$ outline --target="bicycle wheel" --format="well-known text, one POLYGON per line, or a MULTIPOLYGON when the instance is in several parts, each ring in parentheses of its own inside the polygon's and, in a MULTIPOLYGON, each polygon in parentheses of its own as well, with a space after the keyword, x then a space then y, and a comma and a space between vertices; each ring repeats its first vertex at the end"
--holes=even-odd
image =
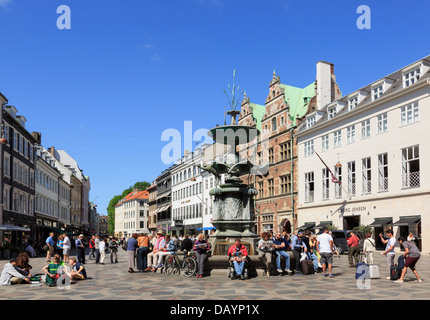
POLYGON ((173 271, 177 268, 176 266, 176 262, 173 256, 171 256, 166 262, 164 266, 164 273, 169 274, 169 275, 173 273, 173 271))
POLYGON ((184 260, 182 268, 184 276, 187 277, 191 277, 195 275, 197 270, 197 263, 195 259, 191 257, 189 257, 184 260))

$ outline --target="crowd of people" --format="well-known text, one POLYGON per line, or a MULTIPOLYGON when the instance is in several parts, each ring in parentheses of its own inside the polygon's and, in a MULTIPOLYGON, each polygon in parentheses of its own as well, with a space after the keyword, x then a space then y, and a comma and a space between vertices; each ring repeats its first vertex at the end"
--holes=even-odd
MULTIPOLYGON (((196 278, 202 278, 210 247, 208 237, 203 234, 188 236, 172 236, 159 231, 155 234, 133 234, 129 239, 94 235, 87 242, 82 234, 75 240, 73 244, 76 249, 76 257, 69 257, 72 246, 72 241, 65 232, 55 240, 52 232, 46 240, 46 264, 41 271, 45 276, 45 282, 49 285, 55 285, 59 276, 73 280, 82 280, 87 279, 87 274, 84 266, 86 253, 85 249, 89 246, 89 259, 94 259, 96 264, 105 265, 106 254, 110 253, 110 263, 118 263, 118 251, 120 247, 127 252, 128 273, 143 272, 155 272, 164 266, 167 257, 181 250, 187 252, 193 251, 197 262, 196 278)), ((257 245, 258 259, 264 263, 267 275, 280 274, 295 274, 322 273, 323 277, 334 277, 332 270, 334 255, 338 253, 330 230, 326 227, 321 234, 316 235, 309 230, 300 230, 292 235, 285 232, 281 233, 263 232, 257 245), (286 251, 291 251, 294 258, 294 266, 290 260, 290 254, 286 251), (306 266, 302 261, 307 261, 306 266), (308 267, 313 270, 308 272, 308 267)), ((385 250, 380 254, 385 256, 386 264, 390 270, 395 263, 395 247, 397 242, 405 249, 398 261, 402 265, 400 277, 395 283, 403 283, 408 267, 415 274, 418 283, 422 281, 415 267, 420 257, 420 252, 413 239, 404 237, 394 238, 393 230, 389 229, 379 235, 382 243, 386 245, 385 250)), ((28 263, 34 255, 30 245, 21 253, 4 266, 0 279, 0 285, 6 285, 30 282, 32 266, 28 263)), ((348 257, 349 267, 356 267, 361 260, 358 256, 363 255, 365 263, 370 265, 374 264, 375 243, 370 234, 366 234, 362 247, 359 246, 360 240, 355 233, 351 231, 348 235, 349 252, 348 257)), ((246 246, 241 243, 240 239, 236 239, 234 243, 228 250, 229 261, 234 269, 234 274, 231 278, 245 279, 244 274, 245 265, 248 260, 248 254, 246 246)), ((389 275, 386 279, 393 279, 389 275)))

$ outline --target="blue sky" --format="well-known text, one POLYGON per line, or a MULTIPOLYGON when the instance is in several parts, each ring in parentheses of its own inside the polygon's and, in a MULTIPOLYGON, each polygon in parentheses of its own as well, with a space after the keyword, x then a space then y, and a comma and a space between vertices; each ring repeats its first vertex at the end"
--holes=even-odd
POLYGON ((66 150, 76 159, 86 175, 90 176, 92 184, 90 199, 96 201, 100 214, 105 214, 109 200, 137 181, 152 181, 168 166, 161 162, 161 151, 166 143, 161 141, 161 133, 168 128, 183 129, 184 121, 193 121, 193 129, 210 128, 222 122, 226 98, 223 91, 232 81, 233 70, 237 69, 237 82, 254 103, 264 104, 274 68, 284 84, 303 87, 315 80, 316 62, 323 60, 334 63, 337 81, 343 93, 347 94, 429 54, 430 50, 426 32, 430 29, 428 15, 430 4, 427 0, 409 2, 394 0, 329 0, 325 1, 279 0, 115 0, 46 0, 42 1, 18 0, 0 0, 0 55, 1 61, 0 90, 27 120, 27 130, 42 132, 42 145, 66 150), (371 30, 359 30, 356 25, 358 5, 367 4, 371 10, 371 30), (59 5, 70 5, 72 19, 71 30, 59 30, 56 25, 59 5))

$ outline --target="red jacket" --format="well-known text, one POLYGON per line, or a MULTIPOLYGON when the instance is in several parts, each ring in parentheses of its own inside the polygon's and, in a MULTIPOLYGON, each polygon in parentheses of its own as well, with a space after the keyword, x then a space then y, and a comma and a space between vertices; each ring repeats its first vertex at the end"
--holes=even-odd
POLYGON ((89 248, 95 248, 95 243, 94 239, 90 239, 89 242, 89 248))
POLYGON ((231 256, 229 255, 233 256, 235 253, 236 252, 240 251, 244 257, 248 255, 248 253, 246 248, 242 243, 240 249, 236 248, 236 245, 231 246, 228 251, 228 255, 231 256))
POLYGON ((353 247, 358 247, 359 245, 359 239, 356 235, 352 234, 351 233, 351 237, 348 240, 348 246, 353 247))

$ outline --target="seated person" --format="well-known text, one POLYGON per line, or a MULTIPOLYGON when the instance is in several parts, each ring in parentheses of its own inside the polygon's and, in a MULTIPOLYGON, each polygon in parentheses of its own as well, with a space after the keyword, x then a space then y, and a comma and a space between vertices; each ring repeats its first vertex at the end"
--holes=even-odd
POLYGON ((266 232, 261 233, 261 238, 258 244, 258 257, 266 266, 266 271, 267 275, 270 275, 272 267, 272 259, 274 247, 273 241, 270 236, 270 233, 266 232))
POLYGON ((45 282, 48 286, 55 286, 57 281, 58 276, 59 278, 59 273, 63 267, 60 263, 59 255, 58 257, 56 254, 53 258, 53 261, 46 266, 42 269, 46 275, 45 282))
POLYGON ((29 263, 29 257, 27 253, 26 252, 22 252, 20 253, 19 253, 16 259, 16 266, 22 270, 26 272, 27 276, 29 274, 32 267, 29 263))
POLYGON ((77 262, 77 259, 73 257, 69 259, 69 263, 72 269, 71 270, 70 274, 67 275, 73 280, 83 280, 87 279, 87 274, 85 268, 81 263, 77 262))
POLYGON ((37 255, 35 250, 33 246, 33 242, 30 240, 29 242, 28 240, 27 248, 26 246, 25 250, 29 256, 30 257, 36 257, 36 255, 37 255))
MULTIPOLYGON (((240 277, 241 280, 245 280, 245 278, 243 274, 244 266, 247 259, 248 254, 247 250, 245 246, 241 244, 241 239, 237 238, 234 245, 229 248, 228 252, 228 256, 231 257, 230 259, 233 263, 235 269, 236 275, 236 277, 240 277)), ((233 276, 232 279, 234 279, 233 276)))
POLYGON ((168 235, 165 236, 166 244, 162 251, 158 253, 158 261, 157 268, 159 268, 163 266, 163 260, 165 256, 174 254, 176 250, 176 248, 175 239, 173 239, 168 235))
POLYGON ((286 238, 283 238, 280 232, 277 232, 274 239, 276 259, 277 270, 280 274, 281 273, 283 272, 281 268, 281 256, 285 258, 285 270, 288 274, 292 274, 292 272, 290 269, 290 257, 288 253, 286 251, 291 248, 290 244, 287 242, 286 238))
POLYGON ((181 250, 184 251, 191 251, 193 247, 193 242, 189 237, 188 235, 185 235, 185 237, 182 241, 181 246, 181 250))
POLYGON ((22 270, 18 267, 16 266, 17 262, 17 258, 12 258, 9 263, 5 264, 5 265, 1 274, 0 279, 0 285, 4 286, 5 285, 17 284, 24 283, 30 283, 30 279, 31 275, 28 273, 22 270))

